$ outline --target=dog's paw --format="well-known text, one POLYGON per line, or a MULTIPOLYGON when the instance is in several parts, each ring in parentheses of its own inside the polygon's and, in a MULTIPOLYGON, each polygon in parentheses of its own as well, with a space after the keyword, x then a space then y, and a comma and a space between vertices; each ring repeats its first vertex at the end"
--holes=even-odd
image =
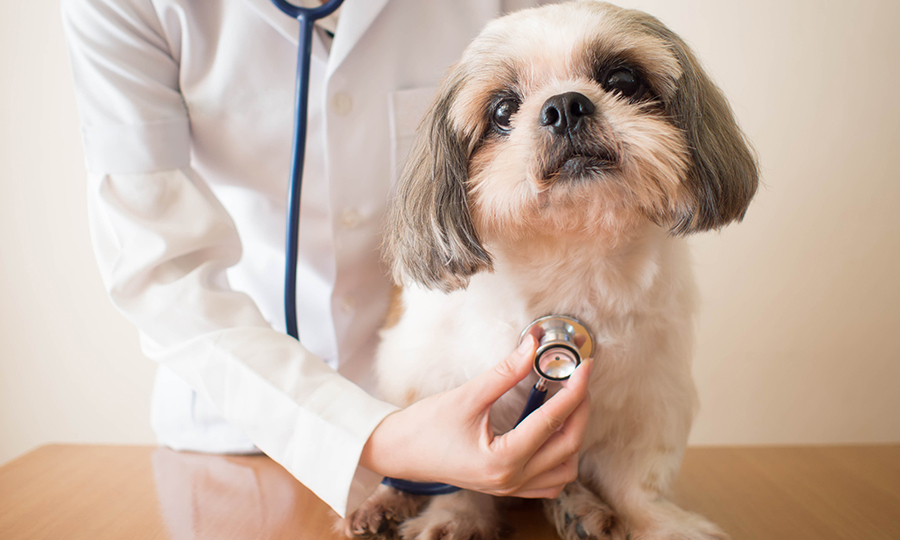
POLYGON ((387 540, 392 540, 399 537, 398 529, 402 522, 418 514, 427 502, 428 497, 410 495, 386 486, 381 485, 358 509, 345 519, 340 520, 338 527, 343 534, 350 538, 377 538, 387 540))
POLYGON ((508 530, 501 526, 493 499, 489 496, 472 492, 462 491, 457 493, 434 497, 428 507, 420 515, 405 522, 400 528, 400 537, 404 540, 499 540, 503 531, 508 530))
POLYGON ((563 491, 556 499, 545 501, 544 506, 546 514, 563 540, 625 540, 626 536, 622 530, 611 508, 580 483, 576 481, 566 486, 563 491))

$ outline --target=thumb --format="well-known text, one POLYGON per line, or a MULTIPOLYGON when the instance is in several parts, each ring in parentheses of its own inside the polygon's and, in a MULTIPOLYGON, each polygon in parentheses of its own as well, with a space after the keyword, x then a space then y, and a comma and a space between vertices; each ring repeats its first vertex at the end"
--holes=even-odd
POLYGON ((474 404, 480 410, 488 407, 527 376, 531 371, 535 350, 536 342, 534 337, 529 333, 515 351, 489 370, 462 386, 472 392, 472 399, 467 402, 474 404))

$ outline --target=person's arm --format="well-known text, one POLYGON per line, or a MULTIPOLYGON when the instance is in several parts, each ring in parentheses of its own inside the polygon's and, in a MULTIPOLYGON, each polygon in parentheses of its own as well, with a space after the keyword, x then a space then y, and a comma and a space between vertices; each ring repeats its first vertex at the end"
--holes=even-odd
POLYGON ((436 481, 495 495, 529 498, 556 498, 566 485, 577 478, 578 458, 589 417, 590 400, 588 386, 594 360, 588 359, 579 366, 561 390, 509 432, 502 434, 495 433, 490 421, 490 409, 495 401, 530 374, 537 342, 529 335, 516 351, 492 368, 458 388, 428 397, 388 416, 378 426, 363 449, 361 464, 386 476, 422 481, 436 481))
POLYGON ((145 354, 174 371, 265 453, 277 461, 339 513, 355 507, 378 483, 382 477, 357 466, 361 450, 373 429, 394 407, 375 399, 323 363, 292 338, 270 328, 248 295, 230 290, 224 270, 240 258, 240 246, 236 231, 222 208, 190 169, 133 174, 90 175, 89 210, 93 243, 103 279, 113 304, 142 332, 145 354))
POLYGON ((142 331, 144 352, 174 371, 262 450, 276 460, 340 514, 355 507, 377 484, 382 477, 358 466, 359 455, 372 430, 394 407, 375 399, 325 365, 293 339, 270 328, 249 296, 231 290, 224 271, 239 260, 242 248, 232 220, 204 182, 190 167, 189 119, 178 86, 178 65, 169 53, 150 2, 117 2, 98 0, 68 0, 63 3, 64 21, 76 86, 89 172, 89 201, 91 228, 97 258, 108 293, 116 307, 142 331))
POLYGON ((99 264, 109 293, 117 308, 142 331, 144 352, 178 374, 261 449, 277 461, 341 515, 353 510, 385 475, 446 482, 483 492, 523 496, 552 496, 573 478, 587 417, 586 370, 581 369, 569 385, 508 435, 494 435, 488 417, 491 402, 528 375, 534 348, 514 354, 483 375, 457 389, 432 396, 402 410, 376 400, 326 366, 293 339, 270 328, 250 298, 229 288, 224 270, 240 259, 240 242, 232 220, 190 165, 189 121, 178 86, 178 66, 170 53, 149 0, 64 0, 64 17, 81 113, 90 181, 91 226, 99 264))
POLYGON ((488 416, 492 403, 530 374, 535 346, 533 339, 492 369, 459 388, 430 397, 402 410, 374 399, 306 351, 294 339, 271 329, 246 295, 229 290, 223 270, 238 260, 241 251, 233 225, 203 183, 188 169, 151 173, 90 176, 90 210, 92 235, 103 278, 113 302, 153 343, 143 342, 148 355, 172 369, 215 406, 229 422, 243 430, 252 441, 342 515, 356 508, 385 475, 419 481, 439 481, 487 493, 525 497, 554 497, 577 475, 577 458, 588 417, 587 386, 591 361, 582 364, 565 387, 509 434, 495 435, 488 416))

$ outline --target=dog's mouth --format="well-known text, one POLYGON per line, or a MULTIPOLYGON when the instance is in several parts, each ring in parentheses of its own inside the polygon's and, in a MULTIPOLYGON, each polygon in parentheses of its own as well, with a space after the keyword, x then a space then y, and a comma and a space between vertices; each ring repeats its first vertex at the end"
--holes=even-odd
POLYGON ((565 182, 591 180, 616 167, 617 161, 616 154, 611 150, 602 146, 591 150, 577 148, 572 144, 568 144, 546 160, 539 176, 546 187, 561 182, 565 182))
POLYGON ((559 167, 558 172, 559 176, 564 177, 573 177, 589 175, 598 173, 603 170, 607 170, 613 167, 615 163, 614 158, 610 155, 606 154, 600 155, 587 155, 576 153, 565 159, 559 167))

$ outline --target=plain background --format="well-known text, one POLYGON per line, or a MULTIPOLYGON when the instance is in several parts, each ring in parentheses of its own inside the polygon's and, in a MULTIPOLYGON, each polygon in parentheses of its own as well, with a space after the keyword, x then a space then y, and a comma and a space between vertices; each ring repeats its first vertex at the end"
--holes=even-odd
MULTIPOLYGON (((900 39, 896 30, 900 7, 896 0, 845 2, 814 0, 649 0, 624 3, 655 14, 689 42, 728 97, 760 157, 764 183, 743 224, 692 238, 697 276, 703 299, 694 369, 702 404, 691 438, 691 444, 794 444, 896 442, 900 440, 900 181, 897 160, 900 149, 900 39)), ((71 79, 64 46, 57 0, 1 1, 0 6, 0 463, 45 442, 154 443, 147 416, 154 364, 141 355, 135 330, 110 306, 96 269, 87 229, 85 175, 71 79)))

